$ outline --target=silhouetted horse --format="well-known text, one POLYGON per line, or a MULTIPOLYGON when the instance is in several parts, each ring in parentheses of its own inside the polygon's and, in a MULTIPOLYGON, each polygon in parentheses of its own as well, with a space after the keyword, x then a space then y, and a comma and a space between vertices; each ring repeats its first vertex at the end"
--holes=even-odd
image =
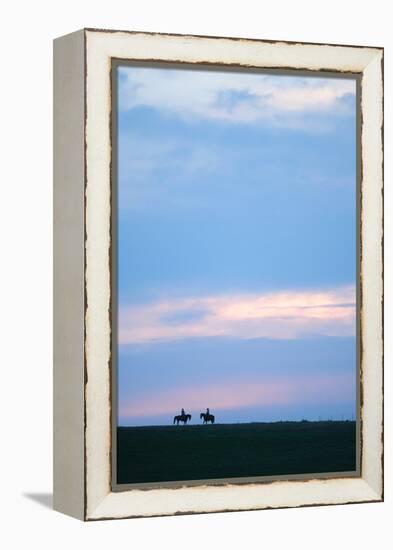
POLYGON ((203 419, 203 424, 208 424, 206 423, 211 422, 213 425, 215 421, 215 416, 211 414, 201 413, 200 414, 200 419, 204 418, 203 419))
POLYGON ((182 415, 177 415, 174 417, 173 424, 175 424, 179 425, 179 422, 184 422, 182 423, 187 424, 187 422, 191 420, 191 415, 189 414, 186 414, 182 415))

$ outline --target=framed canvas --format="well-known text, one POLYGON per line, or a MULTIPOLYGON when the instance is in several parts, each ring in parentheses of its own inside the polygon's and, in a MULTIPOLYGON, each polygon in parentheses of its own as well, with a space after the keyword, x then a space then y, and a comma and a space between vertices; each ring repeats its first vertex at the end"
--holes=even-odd
POLYGON ((54 40, 54 508, 82 520, 92 520, 383 501, 383 48, 87 29, 54 40))

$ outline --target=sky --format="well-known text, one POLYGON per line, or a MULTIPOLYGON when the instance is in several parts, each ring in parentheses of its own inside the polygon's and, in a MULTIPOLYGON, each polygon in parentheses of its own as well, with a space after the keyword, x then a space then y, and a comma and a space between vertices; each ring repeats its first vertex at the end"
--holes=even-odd
POLYGON ((131 426, 169 424, 183 407, 199 423, 199 413, 209 407, 218 422, 248 422, 311 419, 349 419, 356 416, 356 83, 354 79, 223 71, 127 66, 118 67, 118 408, 118 424, 131 426))

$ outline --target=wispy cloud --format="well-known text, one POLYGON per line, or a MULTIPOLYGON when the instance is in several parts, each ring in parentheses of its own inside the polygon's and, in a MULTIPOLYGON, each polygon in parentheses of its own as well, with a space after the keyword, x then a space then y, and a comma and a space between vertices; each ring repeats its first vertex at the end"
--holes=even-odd
MULTIPOLYGON (((354 109, 348 107, 347 98, 355 95, 356 86, 354 79, 343 79, 269 75, 253 73, 244 73, 142 68, 120 68, 120 109, 129 110, 139 107, 148 107, 189 120, 213 120, 231 123, 247 123, 261 121, 266 121, 276 125, 293 126, 304 126, 306 121, 295 118, 300 114, 315 113, 354 114, 354 109)), ((308 121, 307 125, 311 127, 314 122, 308 121)))
POLYGON ((174 298, 141 305, 121 306, 119 314, 119 344, 124 345, 207 337, 228 337, 240 339, 260 338, 289 339, 300 338, 311 335, 340 336, 351 336, 355 334, 356 307, 355 306, 355 286, 350 286, 326 290, 299 291, 295 290, 254 294, 213 295, 201 297, 174 298))
POLYGON ((179 206, 195 201, 195 192, 191 201, 189 197, 189 183, 197 181, 201 186, 201 173, 206 179, 207 175, 222 173, 226 157, 226 151, 216 145, 214 147, 200 143, 178 139, 168 136, 165 141, 153 136, 146 138, 133 131, 121 133, 119 144, 120 172, 120 195, 119 208, 124 209, 138 209, 141 204, 148 204, 150 208, 157 203, 161 206, 163 201, 174 203, 179 206), (176 186, 177 193, 169 191, 176 186))
POLYGON ((186 406, 188 411, 195 412, 207 405, 215 412, 250 407, 257 407, 298 404, 305 406, 309 404, 320 404, 339 403, 353 398, 354 386, 354 376, 347 373, 328 375, 324 374, 270 379, 261 378, 245 382, 241 379, 237 380, 224 380, 219 384, 210 383, 205 385, 180 387, 168 389, 162 389, 146 393, 141 397, 134 397, 130 400, 124 399, 120 403, 119 412, 120 418, 143 417, 169 415, 182 407, 186 406))

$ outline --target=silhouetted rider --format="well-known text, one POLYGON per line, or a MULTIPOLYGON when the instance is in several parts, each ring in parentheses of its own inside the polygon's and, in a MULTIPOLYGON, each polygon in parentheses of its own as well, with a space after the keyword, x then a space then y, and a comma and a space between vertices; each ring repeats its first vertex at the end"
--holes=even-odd
POLYGON ((181 411, 181 416, 184 416, 185 414, 184 408, 182 408, 181 411))
POLYGON ((206 410, 206 415, 209 416, 210 415, 210 411, 208 407, 206 410))

